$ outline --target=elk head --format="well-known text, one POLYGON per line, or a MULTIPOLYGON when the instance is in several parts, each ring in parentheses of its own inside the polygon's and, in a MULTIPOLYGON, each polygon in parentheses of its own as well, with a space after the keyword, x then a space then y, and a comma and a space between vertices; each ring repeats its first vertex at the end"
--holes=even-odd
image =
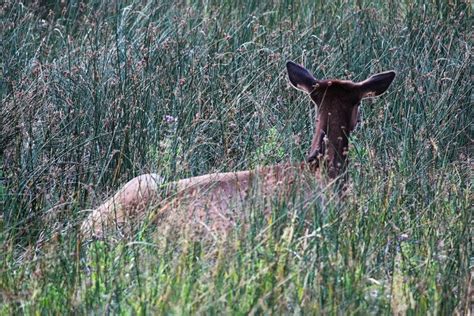
POLYGON ((313 138, 307 161, 319 166, 322 164, 326 166, 329 177, 334 178, 345 168, 348 149, 348 138, 358 122, 358 108, 362 99, 369 97, 379 96, 387 90, 395 76, 395 72, 391 71, 380 73, 360 82, 354 82, 347 80, 317 80, 308 69, 289 60, 287 66, 288 77, 292 86, 308 94, 317 107, 317 113, 313 138))

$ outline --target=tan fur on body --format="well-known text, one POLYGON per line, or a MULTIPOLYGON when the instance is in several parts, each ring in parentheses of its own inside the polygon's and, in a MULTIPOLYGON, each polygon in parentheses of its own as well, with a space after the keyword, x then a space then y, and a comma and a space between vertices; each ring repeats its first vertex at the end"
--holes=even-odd
POLYGON ((119 228, 123 228, 132 220, 143 220, 147 209, 151 211, 156 220, 163 220, 169 224, 174 221, 192 225, 198 230, 213 232, 225 232, 234 226, 242 220, 240 212, 250 196, 256 194, 263 200, 269 196, 273 200, 284 199, 295 193, 295 187, 305 200, 298 201, 303 204, 312 202, 318 185, 319 176, 315 178, 314 171, 307 162, 297 165, 283 164, 259 169, 252 171, 247 170, 238 172, 216 173, 179 180, 165 184, 157 174, 145 174, 133 179, 126 184, 112 197, 92 212, 87 220, 83 224, 81 229, 83 233, 91 233, 97 237, 101 237, 104 231, 119 228))
POLYGON ((347 164, 348 138, 358 121, 358 109, 361 99, 382 94, 388 87, 395 76, 394 72, 379 73, 360 83, 340 80, 316 80, 310 72, 303 67, 292 62, 287 62, 289 81, 294 87, 307 93, 318 107, 318 111, 312 143, 306 162, 295 164, 283 164, 236 172, 208 174, 167 183, 157 174, 147 174, 136 177, 123 186, 119 191, 91 213, 81 227, 81 231, 84 236, 91 235, 102 236, 105 231, 123 227, 143 220, 150 209, 153 223, 165 222, 177 226, 188 225, 211 232, 225 232, 245 217, 245 208, 249 201, 249 197, 260 197, 263 202, 264 214, 270 209, 268 203, 276 199, 287 199, 297 192, 300 199, 299 203, 306 204, 312 202, 326 180, 335 178, 343 171, 347 164), (320 171, 322 166, 327 172, 328 177, 322 177, 320 171))

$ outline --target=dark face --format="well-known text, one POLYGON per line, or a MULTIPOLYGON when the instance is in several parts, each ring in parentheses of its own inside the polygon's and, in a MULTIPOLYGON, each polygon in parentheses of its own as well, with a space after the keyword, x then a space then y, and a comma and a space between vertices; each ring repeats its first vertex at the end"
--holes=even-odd
POLYGON ((311 98, 317 106, 316 127, 307 161, 313 163, 318 166, 325 165, 329 176, 333 179, 344 169, 348 150, 348 140, 350 132, 355 129, 358 119, 358 108, 362 99, 366 97, 377 96, 385 92, 396 75, 393 71, 377 74, 364 81, 356 83, 343 80, 318 80, 305 68, 290 61, 286 63, 290 82, 294 87, 309 94, 311 98))

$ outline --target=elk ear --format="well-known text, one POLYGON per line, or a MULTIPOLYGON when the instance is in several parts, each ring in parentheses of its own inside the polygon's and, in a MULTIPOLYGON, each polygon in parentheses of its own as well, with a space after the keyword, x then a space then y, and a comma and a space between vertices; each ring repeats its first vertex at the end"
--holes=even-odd
POLYGON ((361 98, 371 97, 380 95, 384 93, 388 88, 392 82, 394 78, 396 73, 393 71, 381 72, 383 73, 376 74, 365 80, 359 83, 358 83, 360 90, 361 94, 361 98))
POLYGON ((288 61, 286 64, 288 75, 289 80, 292 86, 299 90, 301 90, 305 92, 310 93, 314 90, 314 85, 318 82, 311 73, 306 68, 291 61, 288 61))

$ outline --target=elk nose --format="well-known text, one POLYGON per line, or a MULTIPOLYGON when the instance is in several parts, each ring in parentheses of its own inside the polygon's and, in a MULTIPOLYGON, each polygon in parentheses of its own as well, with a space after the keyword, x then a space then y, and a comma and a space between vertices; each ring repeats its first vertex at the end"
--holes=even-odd
POLYGON ((310 163, 316 160, 318 155, 313 153, 313 154, 308 155, 306 158, 306 162, 310 163))
POLYGON ((316 151, 311 152, 307 155, 306 160, 308 163, 316 161, 317 162, 318 162, 320 158, 324 156, 324 145, 322 148, 318 149, 314 150, 316 151))
POLYGON ((319 155, 308 155, 306 158, 306 162, 313 167, 318 168, 319 168, 319 158, 318 160, 319 155))

